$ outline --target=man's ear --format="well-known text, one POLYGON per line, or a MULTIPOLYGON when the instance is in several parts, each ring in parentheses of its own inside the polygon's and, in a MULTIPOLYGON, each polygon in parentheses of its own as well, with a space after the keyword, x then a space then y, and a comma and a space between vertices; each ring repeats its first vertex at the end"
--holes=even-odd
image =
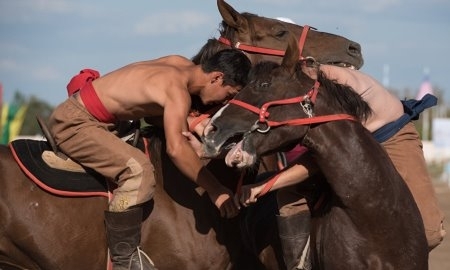
POLYGON ((223 77, 223 73, 218 71, 214 71, 213 73, 212 71, 211 82, 212 84, 216 82, 220 82, 221 85, 222 83, 223 77))

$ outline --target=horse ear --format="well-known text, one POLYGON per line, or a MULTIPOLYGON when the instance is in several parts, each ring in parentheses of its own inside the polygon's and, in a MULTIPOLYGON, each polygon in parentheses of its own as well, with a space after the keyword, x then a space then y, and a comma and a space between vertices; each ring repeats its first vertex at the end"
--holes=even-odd
POLYGON ((223 0, 217 0, 217 4, 218 8, 223 20, 224 21, 231 27, 242 33, 247 33, 248 31, 248 23, 245 17, 243 16, 238 12, 231 6, 223 0))
POLYGON ((288 45, 281 65, 292 74, 294 73, 299 59, 299 51, 296 36, 291 33, 289 37, 288 45))

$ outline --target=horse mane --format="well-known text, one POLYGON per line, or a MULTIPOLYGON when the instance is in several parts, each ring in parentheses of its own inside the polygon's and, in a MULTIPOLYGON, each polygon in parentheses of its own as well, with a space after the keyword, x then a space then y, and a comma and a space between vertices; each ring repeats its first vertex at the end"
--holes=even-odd
MULTIPOLYGON (((318 74, 318 80, 321 84, 321 88, 327 91, 327 106, 335 108, 341 108, 347 113, 354 116, 361 122, 365 122, 369 118, 372 113, 371 109, 367 102, 363 100, 361 96, 355 91, 350 86, 337 83, 337 81, 328 79, 324 73, 320 71, 318 74)), ((319 96, 321 95, 321 91, 319 91, 319 96)))

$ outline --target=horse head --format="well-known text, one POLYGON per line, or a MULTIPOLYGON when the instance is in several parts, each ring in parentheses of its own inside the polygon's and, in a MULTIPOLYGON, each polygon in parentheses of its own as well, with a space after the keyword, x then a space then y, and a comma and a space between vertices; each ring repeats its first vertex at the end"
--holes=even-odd
POLYGON ((308 26, 303 27, 298 25, 249 13, 239 13, 231 6, 223 0, 217 0, 217 5, 223 20, 221 26, 220 32, 221 36, 220 40, 229 45, 240 49, 246 52, 252 63, 256 63, 266 59, 280 63, 286 47, 289 41, 290 32, 296 36, 300 52, 300 57, 306 58, 311 57, 320 63, 337 65, 359 69, 363 66, 363 61, 360 44, 340 36, 328 33, 316 31, 308 26))
MULTIPOLYGON (((262 61, 272 61, 280 63, 287 47, 291 33, 296 37, 296 41, 299 49, 299 59, 311 59, 317 63, 335 65, 357 69, 361 68, 363 64, 363 59, 361 51, 361 46, 357 43, 340 36, 328 33, 316 31, 308 26, 303 27, 298 25, 270 18, 259 16, 248 12, 240 13, 223 0, 217 0, 218 9, 222 17, 222 21, 219 28, 220 36, 218 39, 214 38, 209 39, 192 59, 193 63, 200 64, 217 52, 224 49, 232 47, 243 51, 254 65, 262 61)), ((212 108, 208 106, 204 106, 198 98, 193 96, 193 107, 200 111, 205 112, 212 108)))
POLYGON ((346 119, 363 120, 371 113, 368 105, 350 88, 335 83, 327 79, 319 72, 318 79, 314 80, 307 76, 302 70, 305 66, 305 61, 299 61, 299 51, 296 37, 291 35, 286 52, 281 64, 267 61, 257 64, 251 71, 248 84, 228 104, 214 115, 206 129, 203 138, 206 153, 211 156, 217 155, 230 139, 242 138, 241 142, 231 150, 227 156, 226 161, 229 166, 250 166, 256 161, 256 157, 278 151, 284 148, 288 148, 301 141, 311 126, 333 120, 346 119))

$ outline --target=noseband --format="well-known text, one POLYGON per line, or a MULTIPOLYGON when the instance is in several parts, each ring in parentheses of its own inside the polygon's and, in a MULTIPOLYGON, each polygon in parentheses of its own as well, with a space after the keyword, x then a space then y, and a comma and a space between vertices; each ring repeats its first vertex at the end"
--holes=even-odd
MULTIPOLYGON (((285 52, 286 51, 273 49, 263 47, 259 47, 243 43, 238 41, 233 45, 231 41, 225 37, 221 36, 222 37, 219 37, 218 41, 224 44, 235 48, 245 52, 257 53, 259 54, 279 56, 284 56, 285 52)), ((305 59, 302 55, 303 48, 305 44, 308 31, 312 28, 306 24, 303 28, 302 32, 299 39, 299 50, 300 60, 305 59)))
POLYGON ((259 118, 248 132, 254 132, 255 130, 261 133, 266 133, 273 127, 289 125, 293 126, 296 125, 307 125, 319 123, 322 123, 339 120, 357 120, 354 116, 347 114, 338 114, 319 116, 313 116, 312 107, 316 99, 320 84, 317 80, 309 92, 304 95, 292 98, 266 102, 259 108, 257 107, 237 99, 233 99, 228 102, 230 104, 234 104, 259 115, 259 118), (270 114, 268 110, 270 106, 281 105, 294 104, 299 103, 309 118, 300 118, 281 121, 272 121, 268 120, 270 114), (265 129, 261 128, 261 125, 265 125, 265 129))

